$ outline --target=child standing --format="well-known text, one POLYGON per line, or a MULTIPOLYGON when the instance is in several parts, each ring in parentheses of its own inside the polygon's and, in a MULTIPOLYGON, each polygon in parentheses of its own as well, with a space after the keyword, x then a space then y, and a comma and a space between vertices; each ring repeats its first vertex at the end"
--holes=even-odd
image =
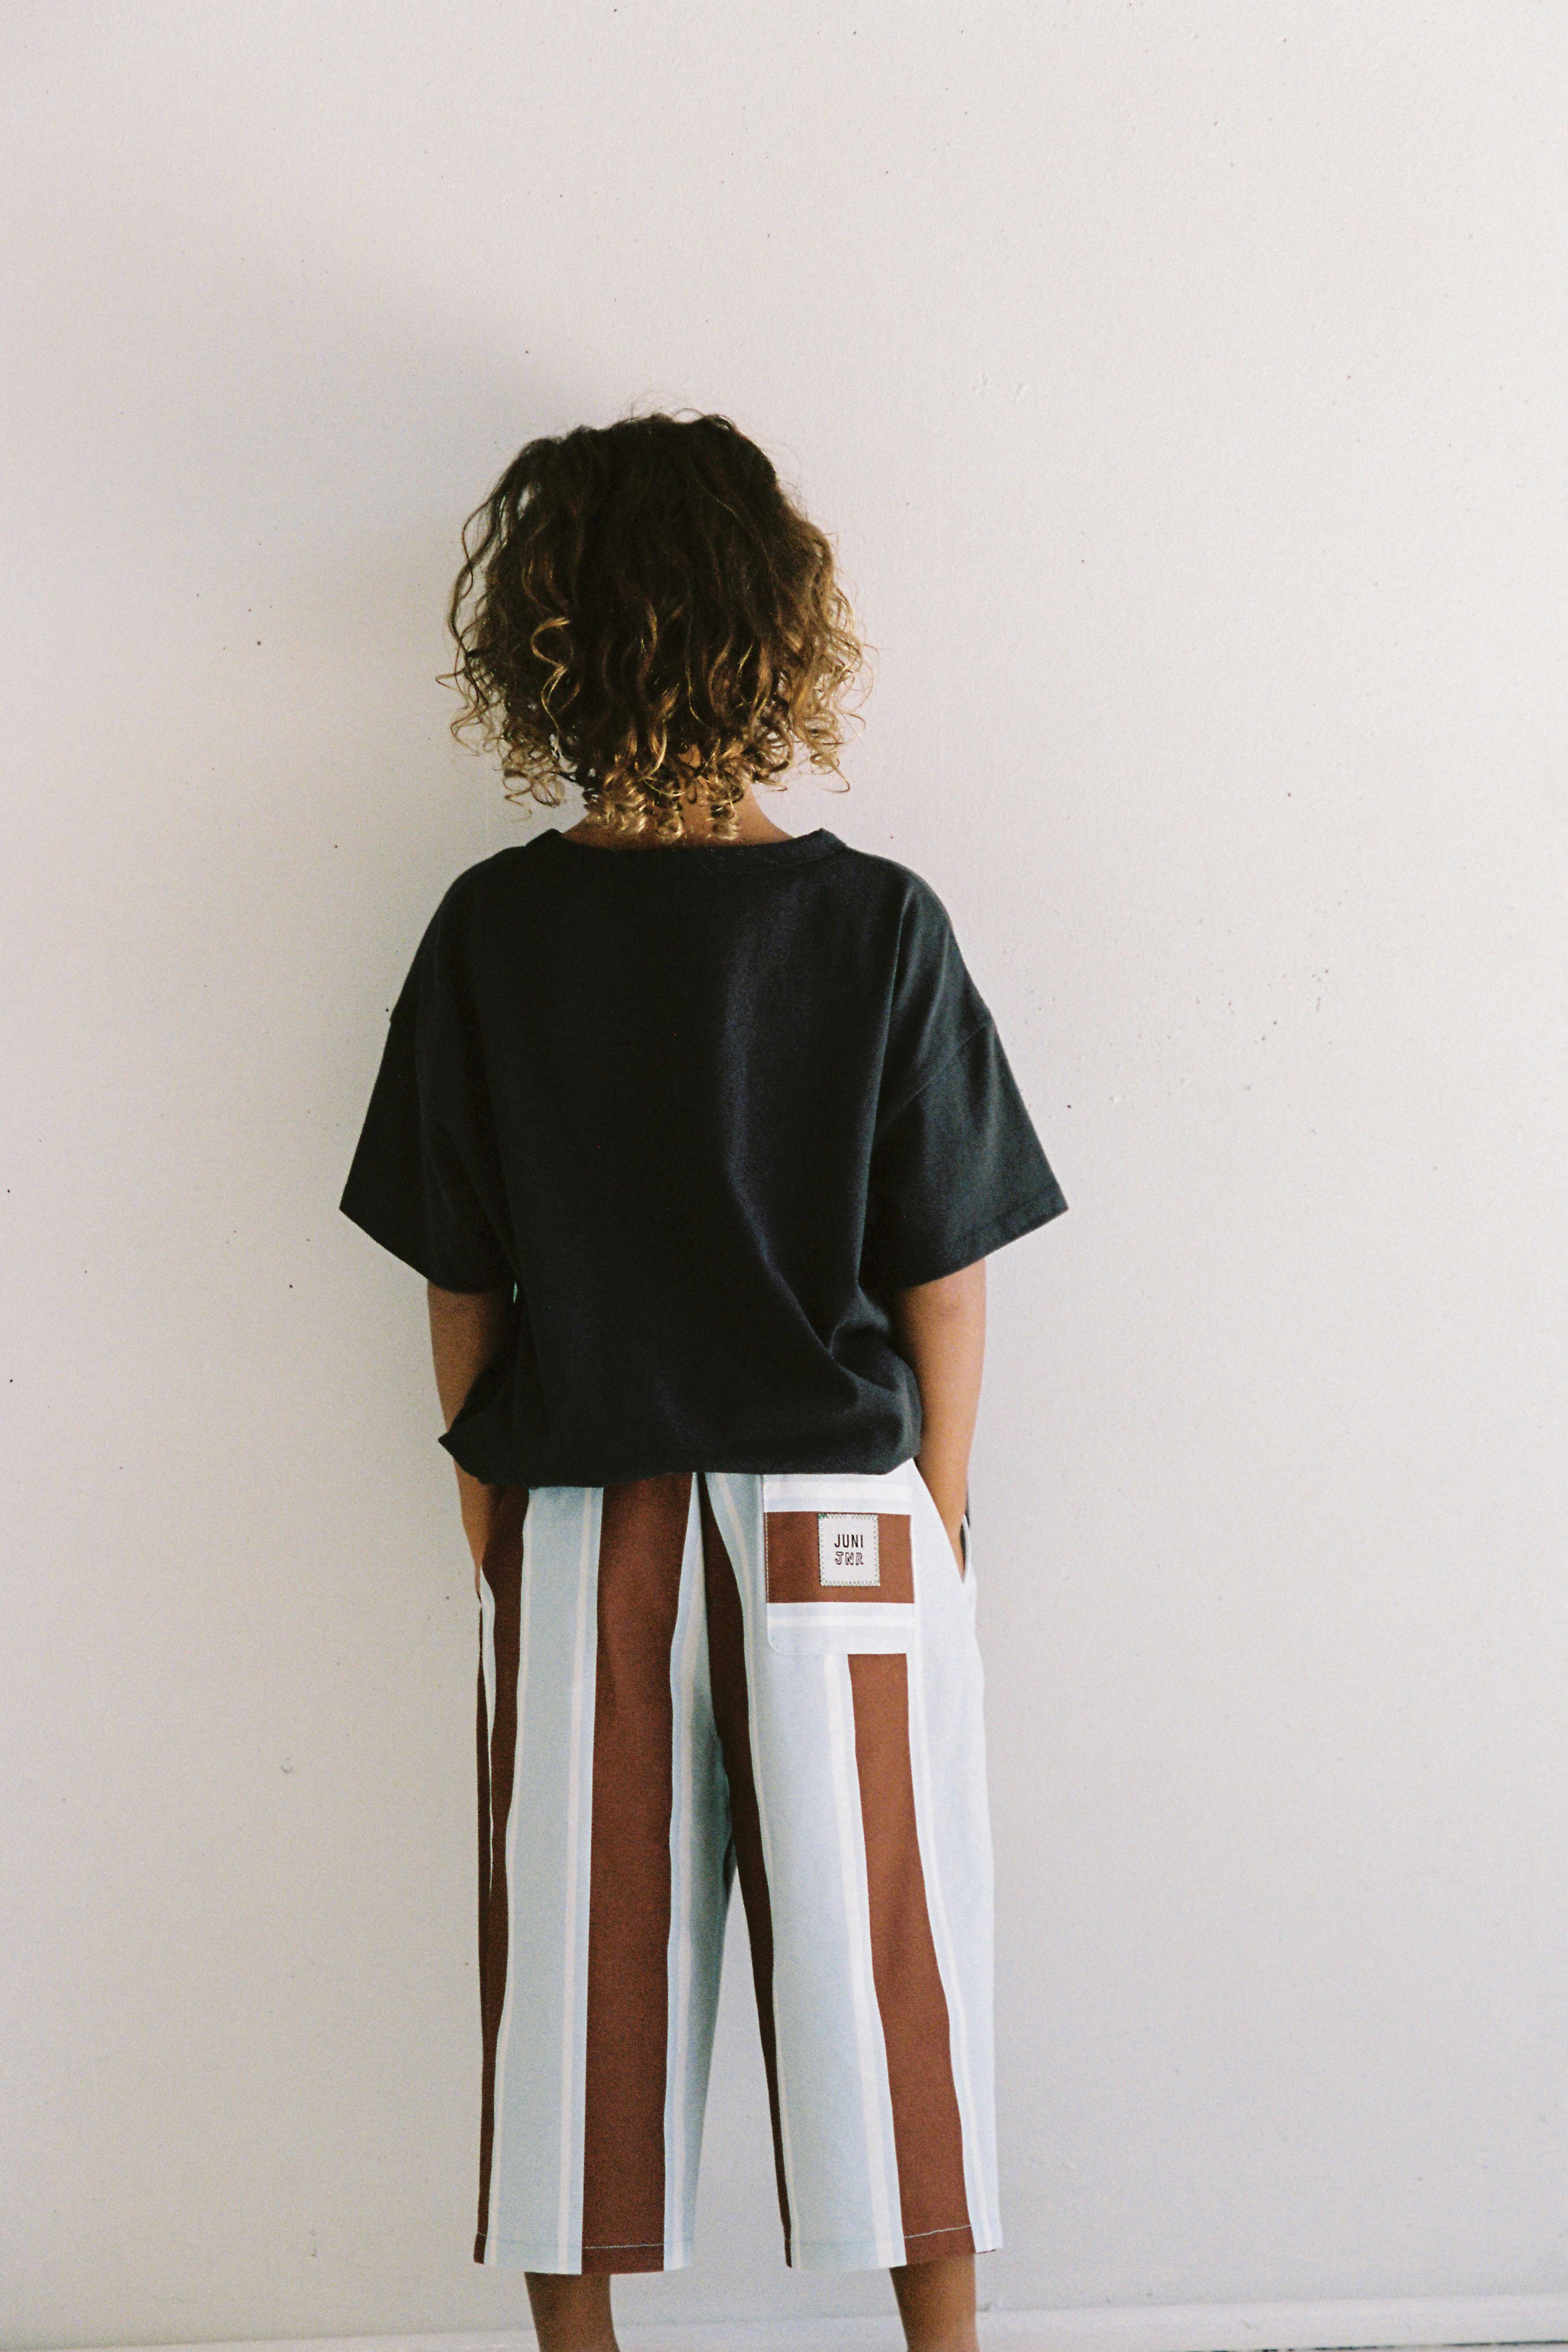
POLYGON ((427 1282, 437 1385, 476 1570, 482 2090, 476 2262, 525 2271, 542 2352, 612 2347, 609 2277, 686 2263, 727 1900, 738 1875, 751 1948, 786 2259, 800 2268, 889 2268, 912 2347, 974 2346, 974 2254, 999 2245, 992 2087, 992 1881, 967 1466, 982 1375, 986 1256, 1067 1207, 937 896, 911 870, 819 830, 789 835, 755 798, 800 751, 836 773, 840 702, 862 658, 826 540, 786 497, 768 459, 725 418, 651 416, 528 444, 497 484, 451 600, 455 673, 522 793, 553 806, 575 780, 588 814, 470 867, 436 908, 397 1001, 341 1207, 427 1282))

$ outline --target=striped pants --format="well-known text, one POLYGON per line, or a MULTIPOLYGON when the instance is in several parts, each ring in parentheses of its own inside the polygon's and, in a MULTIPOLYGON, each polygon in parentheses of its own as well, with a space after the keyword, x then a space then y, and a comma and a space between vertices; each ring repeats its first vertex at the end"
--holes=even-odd
POLYGON ((738 1874, 752 1957, 787 2262, 799 2268, 867 2269, 998 2247, 992 2038, 992 1876, 972 1547, 966 1517, 961 1569, 930 1492, 913 1460, 888 1475, 670 1474, 601 1487, 506 1488, 482 1566, 477 1727, 482 2090, 476 2263, 572 2275, 676 2268, 690 2261, 697 2165, 730 1884, 738 1874))

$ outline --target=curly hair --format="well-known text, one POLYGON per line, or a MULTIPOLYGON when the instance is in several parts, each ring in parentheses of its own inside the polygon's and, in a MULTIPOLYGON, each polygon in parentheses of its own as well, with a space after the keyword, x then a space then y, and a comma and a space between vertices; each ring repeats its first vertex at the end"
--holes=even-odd
POLYGON ((770 783, 803 746, 813 769, 838 774, 845 696, 866 657, 825 536, 784 492, 771 461, 725 416, 653 414, 528 442, 462 528, 465 562, 451 594, 446 624, 458 649, 455 667, 440 678, 465 698, 452 734, 480 725, 483 747, 499 749, 507 800, 559 806, 566 780, 581 790, 587 814, 613 833, 680 840, 685 803, 706 802, 713 839, 734 839, 737 805, 751 782, 770 783))

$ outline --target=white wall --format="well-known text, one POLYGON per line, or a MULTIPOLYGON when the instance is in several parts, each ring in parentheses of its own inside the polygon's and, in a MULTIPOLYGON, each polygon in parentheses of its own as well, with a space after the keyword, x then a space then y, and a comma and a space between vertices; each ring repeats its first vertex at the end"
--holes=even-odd
MULTIPOLYGON (((982 2266, 984 2294, 1014 2306, 1563 2288, 1566 1633, 1557 1433, 1563 1420, 1563 10, 1511 0, 1424 5, 119 5, 9 11, 10 529, 7 1234, 4 2344, 15 2347, 507 2326, 524 2286, 470 2263, 476 2161, 473 1589, 440 1449, 418 1284, 335 1213, 393 985, 445 880, 517 831, 486 764, 449 743, 443 607, 462 519, 524 438, 653 404, 721 408, 767 445, 836 539, 881 662, 845 800, 802 783, 783 813, 916 866, 948 902, 1072 1209, 993 1262, 991 1354, 974 1473, 998 1837, 1006 2250, 982 2266)), ((628 2315, 881 2310, 885 2282, 786 2274, 739 1951, 715 2091, 697 2268, 623 2291, 628 2315)))

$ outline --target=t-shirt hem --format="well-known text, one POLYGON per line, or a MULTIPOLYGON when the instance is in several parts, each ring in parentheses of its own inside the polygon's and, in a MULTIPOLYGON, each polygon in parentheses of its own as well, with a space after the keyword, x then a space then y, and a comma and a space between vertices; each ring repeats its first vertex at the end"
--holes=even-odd
POLYGON ((658 1476, 695 1475, 698 1470, 743 1475, 886 1475, 918 1453, 919 1428, 917 1420, 890 1444, 869 1447, 737 1446, 716 1442, 698 1464, 669 1448, 599 1463, 557 1463, 547 1475, 525 1470, 512 1452, 509 1431, 498 1426, 483 1433, 457 1423, 436 1441, 473 1477, 486 1485, 580 1489, 658 1476))
POLYGON ((516 1277, 507 1270, 481 1280, 474 1280, 471 1270, 465 1271, 461 1279, 447 1278, 454 1270, 439 1268, 436 1260, 402 1239, 394 1237, 351 1206, 347 1196, 339 1202, 340 1212, 391 1255, 438 1288, 458 1295, 478 1296, 511 1286, 516 1277))
POLYGON ((1009 1242, 1046 1223, 1067 1210, 1069 1204, 1059 1186, 1030 1193, 985 1223, 971 1228, 924 1259, 900 1268, 896 1274, 885 1280, 884 1287, 906 1289, 942 1278, 991 1255, 1009 1242))

